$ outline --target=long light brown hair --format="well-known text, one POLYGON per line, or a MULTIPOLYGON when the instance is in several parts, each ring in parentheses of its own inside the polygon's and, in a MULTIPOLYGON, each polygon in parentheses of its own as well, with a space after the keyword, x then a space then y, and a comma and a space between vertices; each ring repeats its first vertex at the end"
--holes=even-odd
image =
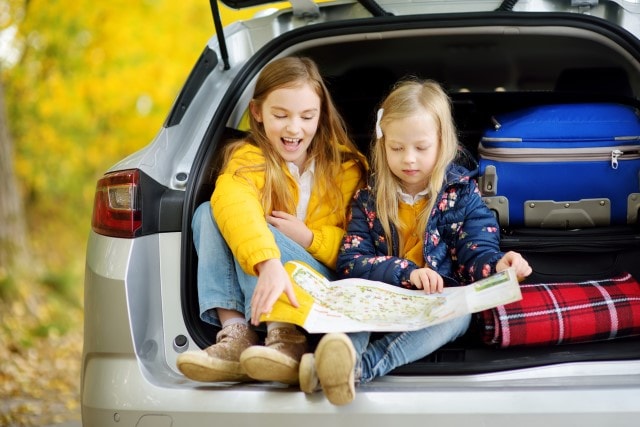
POLYGON ((454 160, 458 152, 459 143, 452 115, 450 98, 436 81, 429 80, 405 79, 396 84, 380 106, 383 110, 379 125, 382 130, 382 138, 374 137, 372 144, 372 170, 376 177, 376 203, 377 215, 383 227, 389 246, 390 255, 392 251, 391 224, 400 230, 415 226, 421 237, 425 231, 429 216, 436 202, 435 198, 443 187, 447 168, 454 160), (425 187, 428 191, 428 201, 425 207, 420 213, 416 224, 402 224, 399 218, 398 207, 400 201, 398 190, 402 183, 390 170, 385 148, 384 128, 389 122, 408 117, 421 112, 432 115, 438 127, 439 144, 437 161, 425 187))
MULTIPOLYGON (((313 60, 303 57, 285 57, 275 60, 265 66, 258 77, 252 100, 255 108, 260 109, 268 96, 276 89, 298 87, 307 83, 320 98, 320 114, 317 131, 307 153, 307 165, 315 160, 315 167, 313 189, 321 192, 321 197, 333 208, 334 212, 339 212, 345 225, 346 208, 341 191, 342 163, 350 159, 357 161, 364 172, 364 160, 348 136, 345 123, 336 108, 317 66, 313 60)), ((250 114, 250 129, 248 138, 230 145, 225 152, 225 165, 237 147, 245 143, 250 143, 260 148, 265 158, 265 164, 253 166, 246 168, 253 171, 264 171, 265 183, 261 196, 261 203, 265 213, 280 210, 296 215, 296 203, 288 189, 285 162, 268 140, 263 125, 250 114)))

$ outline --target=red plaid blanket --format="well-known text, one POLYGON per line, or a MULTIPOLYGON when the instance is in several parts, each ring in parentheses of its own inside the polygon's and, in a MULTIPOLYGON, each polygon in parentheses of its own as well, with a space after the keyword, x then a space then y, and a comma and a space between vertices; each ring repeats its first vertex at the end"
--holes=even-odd
POLYGON ((613 278, 595 281, 537 284, 521 284, 522 300, 479 313, 482 338, 484 343, 504 347, 528 345, 551 345, 612 339, 640 334, 640 284, 628 273, 613 278))

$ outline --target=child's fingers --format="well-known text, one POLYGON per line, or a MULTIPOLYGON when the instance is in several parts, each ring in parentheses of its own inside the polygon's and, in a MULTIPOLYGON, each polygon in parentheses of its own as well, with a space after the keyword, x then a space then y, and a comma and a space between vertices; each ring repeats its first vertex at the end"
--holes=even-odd
POLYGON ((434 293, 441 293, 444 287, 444 283, 442 277, 436 272, 430 269, 424 268, 419 273, 419 283, 413 284, 419 289, 423 289, 425 293, 429 294, 434 293))
POLYGON ((295 307, 299 307, 299 304, 296 297, 295 292, 294 292, 292 287, 291 286, 287 286, 286 288, 285 286, 285 293, 288 298, 291 305, 295 307))
MULTIPOLYGON (((268 314, 271 310, 273 303, 269 304, 270 296, 271 292, 265 289, 261 289, 257 288, 253 295, 251 303, 251 317, 253 325, 258 325, 260 322, 260 317, 264 314, 268 314)), ((275 302, 275 298, 273 301, 275 302)))
POLYGON ((429 274, 429 281, 431 293, 441 293, 444 287, 444 283, 442 277, 438 274, 434 272, 432 273, 434 274, 429 274))

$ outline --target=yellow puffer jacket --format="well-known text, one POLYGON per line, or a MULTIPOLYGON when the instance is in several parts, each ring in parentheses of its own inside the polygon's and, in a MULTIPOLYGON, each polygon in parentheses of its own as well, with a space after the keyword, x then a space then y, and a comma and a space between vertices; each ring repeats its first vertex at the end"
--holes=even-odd
MULTIPOLYGON (((234 174, 238 169, 246 166, 264 163, 264 158, 260 149, 247 143, 236 150, 228 163, 217 179, 216 186, 211 198, 212 211, 216 222, 233 254, 246 273, 255 275, 255 265, 268 259, 280 258, 280 251, 265 219, 265 213, 260 202, 260 192, 264 185, 264 174, 260 172, 248 171, 239 176, 234 174)), ((340 216, 333 212, 329 202, 319 199, 317 192, 312 189, 305 223, 313 233, 313 240, 307 251, 316 259, 328 267, 334 269, 336 264, 338 250, 344 233, 340 216)), ((350 159, 342 165, 344 175, 341 184, 344 206, 348 207, 355 190, 363 186, 364 182, 360 166, 350 159)), ((285 167, 291 194, 297 196, 297 184, 285 167)))

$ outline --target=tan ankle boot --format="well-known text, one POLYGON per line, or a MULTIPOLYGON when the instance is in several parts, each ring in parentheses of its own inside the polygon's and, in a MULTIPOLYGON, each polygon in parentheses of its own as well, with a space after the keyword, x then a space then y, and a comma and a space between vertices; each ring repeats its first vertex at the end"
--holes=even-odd
POLYGON ((325 395, 330 402, 335 405, 346 405, 355 399, 355 375, 354 371, 356 362, 356 353, 350 338, 346 334, 340 333, 330 333, 323 336, 318 345, 315 352, 315 368, 318 379, 325 395))
POLYGON ((240 362, 244 370, 251 378, 261 381, 274 381, 293 385, 298 383, 298 372, 300 359, 307 350, 307 342, 305 334, 295 328, 275 328, 268 332, 265 342, 265 346, 251 346, 240 355, 240 362))
POLYGON ((240 356, 243 351, 258 342, 258 335, 246 324, 234 324, 224 328, 216 335, 216 344, 209 346, 204 350, 188 351, 179 355, 177 359, 177 367, 185 376, 195 381, 210 382, 238 382, 251 380, 243 370, 239 361, 240 356))
POLYGON ((301 391, 307 394, 311 394, 321 389, 315 366, 315 358, 313 353, 306 353, 301 358, 299 366, 299 382, 301 391))

